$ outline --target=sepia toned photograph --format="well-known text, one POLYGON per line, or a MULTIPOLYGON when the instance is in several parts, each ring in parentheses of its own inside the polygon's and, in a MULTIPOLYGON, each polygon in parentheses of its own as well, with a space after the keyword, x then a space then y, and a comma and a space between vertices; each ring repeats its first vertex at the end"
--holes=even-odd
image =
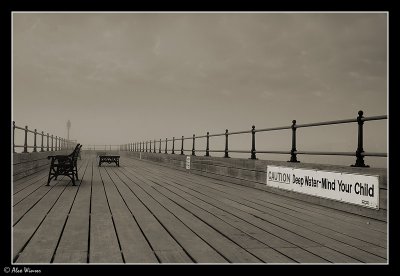
POLYGON ((383 11, 355 12, 68 12, 13 11, 11 16, 12 54, 12 119, 10 123, 12 144, 10 261, 15 268, 34 270, 34 265, 223 265, 385 265, 389 264, 388 197, 388 69, 389 13, 383 11))

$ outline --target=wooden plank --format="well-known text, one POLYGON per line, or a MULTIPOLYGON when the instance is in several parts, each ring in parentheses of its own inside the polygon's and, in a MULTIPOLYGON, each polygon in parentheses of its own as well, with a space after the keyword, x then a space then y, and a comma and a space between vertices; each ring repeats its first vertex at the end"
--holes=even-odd
POLYGON ((64 226, 71 206, 78 189, 78 187, 68 186, 64 191, 53 207, 47 215, 42 223, 23 251, 18 259, 18 263, 22 262, 37 263, 50 263, 52 258, 64 226))
POLYGON ((47 181, 48 172, 47 172, 44 170, 41 172, 36 173, 29 177, 23 178, 22 179, 13 181, 13 194, 15 194, 29 186, 34 183, 43 179, 46 179, 47 181))
POLYGON ((17 205, 19 203, 24 199, 33 193, 41 187, 47 184, 47 179, 44 179, 42 180, 32 184, 24 189, 13 195, 13 206, 17 205))
MULTIPOLYGON (((325 216, 312 211, 304 210, 297 208, 289 208, 280 204, 276 204, 270 203, 266 201, 262 201, 257 199, 251 199, 244 197, 242 192, 233 193, 231 192, 227 192, 227 197, 234 197, 238 200, 242 202, 246 202, 250 207, 256 208, 263 212, 274 211, 278 211, 281 213, 288 214, 299 218, 303 221, 313 222, 314 225, 318 224, 324 227, 332 229, 336 231, 346 231, 353 236, 357 238, 364 238, 364 240, 371 242, 371 239, 375 239, 377 243, 386 244, 386 233, 382 232, 378 232, 374 229, 367 229, 358 225, 346 223, 344 223, 340 220, 331 218, 325 216)), ((225 188, 220 187, 216 187, 215 189, 221 191, 225 188)))
MULTIPOLYGON (((60 187, 64 187, 71 184, 71 180, 67 177, 63 176, 56 181, 52 181, 52 184, 49 186, 42 186, 34 192, 27 197, 17 203, 13 207, 13 225, 20 219, 21 219, 23 215, 43 198, 45 197, 47 193, 52 193, 52 189, 59 189, 60 187)), ((80 172, 82 168, 82 162, 78 168, 78 172, 80 172)))
MULTIPOLYGON (((255 239, 260 241, 268 247, 294 247, 296 246, 280 238, 252 225, 241 219, 234 216, 199 199, 176 188, 171 185, 163 187, 160 184, 160 187, 153 187, 158 191, 189 211, 199 216, 203 217, 203 219, 207 220, 207 212, 211 217, 214 216, 228 224, 221 224, 225 227, 232 227, 232 226, 255 239), (204 212, 200 211, 204 209, 204 212)), ((255 247, 266 247, 253 243, 253 247, 251 243, 249 244, 241 244, 249 249, 255 247)), ((240 234, 236 237, 243 238, 240 234)))
POLYGON ((126 263, 159 263, 151 247, 144 236, 118 191, 115 186, 109 172, 106 171, 110 169, 101 169, 101 173, 105 187, 109 204, 110 206, 113 217, 124 257, 126 263))
MULTIPOLYGON (((240 218, 246 218, 247 221, 256 222, 256 224, 261 225, 263 229, 270 233, 279 233, 281 238, 285 239, 287 241, 300 247, 317 246, 318 244, 309 239, 300 236, 285 229, 272 224, 254 217, 253 215, 240 210, 236 208, 223 203, 216 199, 208 196, 195 190, 190 189, 184 186, 190 185, 187 181, 183 184, 181 183, 180 189, 189 193, 215 206, 232 214, 234 214, 240 218)), ((178 185, 174 182, 168 182, 172 185, 178 185)))
POLYGON ((335 263, 359 263, 361 262, 357 260, 346 255, 340 253, 329 248, 325 247, 310 247, 306 249, 312 253, 316 255, 320 256, 329 261, 335 263))
POLYGON ((47 194, 30 210, 22 218, 13 228, 13 258, 16 258, 18 253, 20 253, 24 246, 26 246, 22 253, 20 262, 50 262, 55 247, 57 243, 60 232, 64 224, 69 208, 64 206, 70 205, 76 191, 76 187, 66 186, 62 187, 60 186, 47 194), (43 253, 38 252, 43 248, 43 253))
MULTIPOLYGON (((153 215, 140 201, 136 196, 126 185, 124 181, 128 181, 125 179, 113 178, 114 183, 119 191, 138 224, 140 228, 146 237, 157 256, 160 262, 167 262, 171 259, 167 257, 166 258, 165 254, 158 255, 157 252, 161 251, 170 252, 174 252, 182 250, 182 249, 153 215)), ((187 256, 183 258, 180 261, 185 262, 188 258, 187 256)), ((177 254, 171 253, 175 256, 177 254)))
POLYGON ((294 247, 294 245, 290 244, 283 240, 249 224, 247 224, 242 220, 240 221, 236 219, 233 223, 229 223, 229 214, 225 213, 221 214, 220 210, 213 208, 200 208, 193 203, 198 203, 195 198, 187 197, 187 193, 181 196, 186 198, 186 200, 175 194, 169 191, 164 187, 155 187, 155 189, 176 203, 183 208, 194 214, 214 228, 228 236, 232 240, 252 254, 267 262, 281 262, 288 259, 290 263, 294 261, 290 259, 275 250, 267 247, 270 245, 278 247, 294 247), (238 227, 234 229, 242 230, 242 233, 232 233, 233 231, 227 233, 226 229, 232 228, 233 226, 238 227), (221 222, 226 222, 223 224, 217 221, 214 217, 220 219, 221 222), (268 256, 262 255, 267 252, 272 253, 268 256), (260 235, 258 239, 255 238, 256 234, 260 235))
MULTIPOLYGON (((322 215, 327 217, 336 216, 342 216, 342 220, 350 223, 351 224, 358 224, 364 228, 369 228, 386 232, 386 223, 384 222, 366 219, 361 217, 354 214, 347 213, 322 206, 320 206, 302 201, 292 199, 285 197, 281 195, 274 194, 270 194, 270 197, 283 200, 289 205, 293 203, 302 208, 308 206, 313 213, 322 212, 322 215), (365 225, 367 220, 370 224, 365 225)), ((260 195, 260 190, 258 189, 245 187, 240 185, 236 185, 232 183, 211 178, 207 177, 211 182, 215 183, 231 188, 241 191, 246 191, 249 195, 251 194, 260 195)), ((183 176, 188 174, 185 172, 181 172, 175 170, 177 175, 183 176)), ((163 164, 157 164, 153 163, 153 167, 161 167, 163 164)), ((196 176, 192 174, 193 178, 196 176)), ((201 176, 198 177, 201 179, 201 176)))
POLYGON ((297 260, 301 263, 327 263, 328 261, 316 255, 309 252, 304 252, 306 251, 299 249, 301 248, 280 248, 280 251, 287 256, 293 259, 297 260))
POLYGON ((382 233, 376 233, 376 231, 362 231, 365 230, 358 226, 349 227, 347 224, 343 225, 340 221, 330 221, 327 223, 320 223, 325 221, 321 221, 323 218, 314 219, 310 216, 304 215, 301 213, 293 211, 283 207, 271 204, 267 206, 263 206, 259 202, 255 203, 246 196, 242 196, 244 193, 227 193, 221 188, 216 187, 206 181, 199 182, 193 180, 192 183, 201 183, 198 187, 205 189, 209 188, 206 192, 209 194, 217 194, 215 195, 226 197, 251 207, 263 213, 268 213, 273 214, 281 218, 284 217, 291 221, 296 220, 299 225, 308 225, 312 229, 317 230, 318 233, 324 232, 325 234, 330 236, 334 235, 343 240, 343 239, 353 245, 366 245, 362 241, 362 240, 382 246, 386 246, 386 236, 382 233), (340 232, 340 231, 344 232, 351 236, 347 236, 340 232), (286 214, 291 211, 288 217, 286 214), (319 227, 318 224, 322 224, 322 227, 319 227), (355 240, 352 236, 356 236, 355 240), (357 239, 362 239, 361 241, 357 239))
POLYGON ((43 197, 31 210, 29 210, 13 228, 13 257, 14 259, 22 249, 25 244, 35 232, 37 228, 41 223, 52 206, 55 203, 66 187, 58 187, 54 189, 43 197))
MULTIPOLYGON (((215 262, 226 262, 225 259, 194 233, 184 224, 168 211, 161 205, 137 186, 132 184, 128 184, 133 191, 148 208, 152 213, 168 231, 174 238, 196 262, 204 263, 215 262)), ((141 184, 135 181, 135 184, 139 185, 141 184)), ((194 262, 189 259, 187 262, 194 262)), ((124 179, 128 181, 128 177, 124 179)), ((169 252, 167 250, 163 253, 169 252)))
MULTIPOLYGON (((353 214, 330 208, 323 206, 319 206, 315 204, 304 201, 289 198, 282 195, 277 194, 269 193, 271 195, 267 198, 269 199, 280 202, 287 206, 292 206, 301 210, 307 210, 326 218, 336 219, 339 217, 342 222, 346 222, 352 225, 357 224, 364 228, 368 228, 381 231, 386 232, 387 223, 380 221, 363 217, 353 214)), ((259 198, 265 191, 261 192, 259 189, 246 187, 225 181, 218 180, 213 178, 209 178, 212 183, 216 183, 229 188, 235 189, 242 192, 246 191, 250 197, 252 195, 259 198)))
MULTIPOLYGON (((343 212, 330 209, 320 206, 312 205, 302 202, 296 200, 286 199, 282 196, 272 194, 268 193, 268 198, 264 197, 264 200, 261 196, 266 194, 265 191, 260 193, 260 190, 252 189, 238 185, 233 185, 226 182, 208 178, 208 180, 206 183, 213 185, 213 188, 221 187, 223 189, 227 192, 231 191, 235 191, 241 195, 246 190, 246 199, 251 200, 261 197, 261 202, 259 199, 258 203, 262 203, 266 199, 266 203, 274 202, 273 199, 285 200, 285 207, 287 210, 291 203, 297 203, 296 207, 296 211, 299 212, 303 210, 307 210, 309 212, 306 214, 317 215, 318 213, 315 209, 323 208, 328 213, 319 214, 318 220, 324 220, 327 218, 331 218, 332 214, 335 216, 344 214, 343 212), (310 210, 303 208, 307 205, 312 207, 310 210)), ((371 220, 362 217, 362 222, 360 222, 359 227, 356 232, 356 233, 370 227, 370 223, 371 224, 375 224, 379 223, 379 230, 386 234, 386 223, 374 221, 371 223, 371 220), (366 226, 366 221, 368 223, 366 226)), ((353 214, 349 214, 351 218, 349 226, 354 227, 354 221, 360 221, 360 217, 353 214)), ((196 177, 192 175, 192 180, 199 180, 203 182, 202 185, 203 185, 205 181, 204 177, 196 177)), ((187 174, 181 174, 182 178, 187 179, 187 174)), ((275 201, 274 205, 279 205, 275 201)), ((334 224, 338 224, 335 220, 334 224)), ((378 230, 374 228, 373 230, 378 230)), ((164 173, 168 173, 167 171, 164 173)))
MULTIPOLYGON (((282 231, 275 227, 278 226, 282 229, 288 229, 286 231, 294 231, 291 229, 295 229, 296 233, 300 235, 302 238, 306 238, 312 240, 321 245, 329 246, 333 249, 341 251, 339 249, 347 244, 341 243, 343 242, 338 242, 328 237, 323 236, 315 232, 311 234, 308 230, 300 227, 293 227, 286 223, 281 221, 277 218, 272 217, 261 213, 258 217, 266 221, 268 224, 272 223, 272 228, 270 224, 269 227, 271 232, 280 233, 282 238, 282 231)), ((383 256, 377 256, 375 252, 370 253, 368 257, 364 258, 367 253, 357 248, 353 247, 352 250, 352 254, 360 254, 362 259, 359 260, 374 260, 374 262, 381 262, 383 256)), ((304 244, 302 247, 308 247, 313 246, 304 244)), ((216 196, 213 200, 221 201, 216 196)), ((185 182, 186 186, 189 183, 185 182)), ((293 244, 295 242, 292 240, 293 244)))
MULTIPOLYGON (((351 235, 353 232, 357 232, 358 228, 354 229, 350 229, 342 226, 339 220, 334 226, 333 223, 321 227, 316 223, 320 223, 319 219, 308 223, 307 219, 300 214, 287 215, 284 209, 278 211, 251 203, 250 201, 238 196, 230 194, 228 195, 220 191, 217 192, 209 187, 206 188, 207 183, 202 183, 202 185, 198 187, 210 195, 214 195, 219 198, 223 202, 233 201, 246 205, 240 209, 244 211, 252 212, 253 211, 246 206, 250 206, 254 209, 253 213, 257 214, 264 218, 268 213, 268 218, 277 218, 274 220, 282 221, 282 223, 286 223, 293 224, 293 227, 302 226, 300 227, 305 227, 309 230, 319 234, 323 234, 329 237, 334 237, 339 240, 354 246, 371 246, 371 243, 380 244, 380 246, 386 246, 386 240, 379 239, 377 232, 374 236, 369 232, 363 235, 360 234, 356 235, 357 239, 339 232, 341 227, 343 227, 343 232, 351 235), (337 231, 334 231, 326 227, 334 228, 337 231), (229 197, 229 199, 224 199, 224 197, 229 197)), ((386 258, 386 254, 381 256, 386 258)))
MULTIPOLYGON (((260 238, 257 240, 264 240, 268 243, 271 243, 276 246, 281 247, 283 246, 288 247, 296 247, 292 244, 290 244, 282 240, 279 242, 276 241, 281 239, 263 231, 261 232, 260 230, 253 226, 251 230, 246 229, 251 232, 252 232, 251 236, 260 238), (257 232, 256 236, 254 232, 257 232)), ((269 262, 275 258, 277 262, 281 262, 283 259, 287 259, 287 257, 281 254, 275 250, 274 253, 275 257, 271 256, 268 260, 269 262)), ((198 210, 200 210, 198 207, 197 209, 197 213, 195 208, 190 208, 190 205, 186 204, 185 207, 189 209, 198 216, 202 216, 202 219, 207 220, 207 215, 202 215, 198 210)), ((208 211, 210 212, 209 216, 212 217, 211 213, 212 214, 216 215, 217 210, 213 209, 208 211)), ((216 220, 212 221, 208 220, 209 223, 212 223, 213 228, 218 224, 216 220)), ((219 230, 222 231, 223 227, 228 228, 231 226, 226 224, 219 228, 219 230)), ((179 204, 184 204, 184 202, 176 197, 173 198, 181 203, 179 204)), ((223 218, 230 214, 225 213, 220 216, 223 218)), ((194 199, 189 197, 190 202, 197 201, 194 199)), ((258 249, 266 247, 258 244, 258 249)), ((169 194, 164 190, 162 191, 163 195, 169 194)), ((243 238, 243 234, 236 237, 238 238, 243 238)), ((186 199, 187 194, 183 195, 186 199)), ((171 187, 171 184, 165 187, 171 187)), ((247 248, 255 248, 250 246, 247 248)), ((164 184, 170 184, 169 182, 164 184)), ((174 209, 174 215, 176 212, 174 209)), ((235 223, 238 221, 236 219, 235 223)), ((251 229, 251 225, 247 224, 249 225, 251 229)), ((171 196, 171 194, 168 195, 171 196)), ((293 260, 290 261, 293 262, 293 260)))
POLYGON ((249 249, 250 252, 262 260, 266 263, 278 263, 276 264, 283 263, 295 263, 295 261, 294 260, 271 248, 256 248, 252 249, 249 249))
POLYGON ((122 263, 123 261, 114 227, 108 205, 98 166, 93 166, 92 189, 91 210, 90 229, 90 238, 89 261, 91 263, 122 263))
POLYGON ((86 263, 88 259, 89 222, 90 216, 89 217, 90 208, 91 191, 92 169, 92 160, 90 162, 80 184, 79 189, 70 212, 70 213, 54 257, 54 263, 86 263))
MULTIPOLYGON (((316 235, 317 237, 317 241, 320 242, 325 242, 326 244, 326 240, 325 237, 321 237, 321 234, 320 236, 316 235)), ((315 238, 314 234, 312 237, 307 233, 303 231, 302 234, 303 235, 308 236, 310 238, 315 239, 315 238)), ((382 259, 378 257, 374 259, 377 261, 381 261, 382 259)), ((282 231, 278 231, 277 227, 276 229, 275 227, 275 231, 279 233, 283 232, 282 231)), ((359 252, 360 251, 354 248, 353 249, 353 253, 357 251, 359 252)), ((335 243, 333 244, 337 247, 336 248, 338 247, 338 243, 333 242, 335 243)), ((310 245, 302 245, 306 247, 312 246, 310 245)), ((367 258, 374 258, 373 255, 372 255, 367 258)), ((184 183, 187 185, 187 182, 184 183)), ((270 230, 273 230, 274 226, 273 228, 270 230)), ((364 255, 366 254, 362 254, 360 255, 364 255)), ((297 228, 296 231, 298 231, 297 228)))
MULTIPOLYGON (((140 197, 150 199, 146 195, 143 190, 151 194, 151 196, 162 202, 162 205, 169 210, 194 232, 209 244, 211 245, 227 259, 235 263, 256 263, 261 261, 256 258, 245 250, 230 240, 210 226, 197 218, 197 217, 175 204, 171 201, 164 197, 164 198, 146 188, 146 184, 143 184, 143 178, 132 180, 140 186, 144 190, 135 189, 135 193, 140 194, 140 197)), ((189 243, 185 249, 190 252, 191 248, 197 244, 189 243)), ((135 177, 131 173, 128 177, 135 177)))

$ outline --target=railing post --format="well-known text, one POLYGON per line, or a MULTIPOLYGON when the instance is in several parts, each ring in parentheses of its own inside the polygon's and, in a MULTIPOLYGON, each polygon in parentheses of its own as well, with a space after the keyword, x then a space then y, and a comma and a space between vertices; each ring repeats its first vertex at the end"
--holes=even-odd
POLYGON ((34 132, 34 147, 33 152, 37 152, 37 129, 35 129, 34 132))
POLYGON ((148 151, 147 144, 148 146, 148 141, 144 142, 146 143, 145 153, 146 152, 148 151))
POLYGON ((154 138, 154 146, 153 153, 156 153, 156 141, 154 138))
POLYGON ((355 167, 369 167, 369 165, 365 165, 364 160, 364 156, 361 154, 364 152, 363 147, 363 127, 364 121, 362 120, 363 116, 363 112, 361 109, 358 113, 357 121, 358 123, 358 144, 356 154, 357 160, 356 158, 356 163, 353 165, 350 166, 355 167))
POLYGON ((252 143, 251 154, 251 158, 249 158, 255 160, 257 159, 256 157, 255 138, 255 127, 253 124, 252 129, 252 143))
POLYGON ((292 131, 292 141, 291 156, 290 161, 287 162, 294 162, 298 163, 296 151, 296 120, 293 120, 292 123, 292 127, 291 125, 292 131))
POLYGON ((27 153, 28 152, 27 149, 27 140, 28 126, 25 126, 24 142, 24 149, 23 153, 27 153))
POLYGON ((172 154, 176 154, 174 152, 174 145, 175 139, 173 136, 173 141, 172 150, 172 154))
POLYGON ((159 153, 161 153, 161 146, 162 142, 160 138, 159 145, 159 153))
POLYGON ((165 154, 167 154, 167 139, 166 137, 165 144, 165 154))
POLYGON ((42 130, 41 137, 41 150, 39 151, 43 152, 44 151, 43 144, 43 139, 44 133, 42 130))
POLYGON ((15 121, 13 121, 13 153, 15 153, 15 121))
POLYGON ((205 156, 209 156, 209 132, 207 132, 206 143, 206 152, 205 156))
POLYGON ((224 158, 229 158, 228 149, 228 129, 226 129, 225 134, 225 151, 224 158))
POLYGON ((149 150, 150 154, 152 151, 152 147, 151 146, 152 142, 151 144, 152 141, 150 139, 149 144, 150 145, 149 150))
POLYGON ((51 151, 53 151, 53 133, 51 136, 51 151))
POLYGON ((193 134, 193 138, 192 151, 192 155, 195 156, 195 134, 193 134))
POLYGON ((55 151, 58 151, 58 145, 57 140, 58 142, 58 138, 56 135, 55 137, 55 151))
POLYGON ((183 149, 184 137, 185 136, 182 136, 181 141, 181 153, 179 154, 184 155, 183 149))

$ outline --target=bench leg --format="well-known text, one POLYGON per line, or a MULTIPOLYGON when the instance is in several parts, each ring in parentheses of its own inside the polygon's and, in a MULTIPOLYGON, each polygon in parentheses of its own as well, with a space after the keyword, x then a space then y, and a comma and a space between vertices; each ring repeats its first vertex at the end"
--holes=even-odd
POLYGON ((51 180, 51 177, 49 172, 48 180, 46 186, 49 186, 49 184, 51 180))
POLYGON ((57 173, 54 169, 53 167, 50 167, 48 178, 48 180, 46 186, 49 186, 49 184, 52 178, 52 176, 56 178, 54 179, 57 179, 57 173), (53 170, 53 174, 52 172, 53 170))

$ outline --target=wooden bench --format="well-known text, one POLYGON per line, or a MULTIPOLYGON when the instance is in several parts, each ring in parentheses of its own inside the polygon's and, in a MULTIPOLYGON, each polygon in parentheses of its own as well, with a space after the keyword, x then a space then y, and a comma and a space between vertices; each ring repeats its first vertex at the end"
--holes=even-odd
POLYGON ((109 163, 107 164, 115 163, 119 168, 119 160, 120 156, 118 155, 99 155, 99 167, 100 167, 102 163, 109 163))
POLYGON ((82 145, 77 144, 74 150, 71 154, 67 155, 59 155, 49 156, 46 158, 51 159, 50 169, 49 172, 48 181, 46 186, 48 186, 50 182, 53 177, 56 181, 59 175, 63 175, 69 177, 72 181, 72 182, 75 187, 75 177, 78 181, 77 161, 82 145))

